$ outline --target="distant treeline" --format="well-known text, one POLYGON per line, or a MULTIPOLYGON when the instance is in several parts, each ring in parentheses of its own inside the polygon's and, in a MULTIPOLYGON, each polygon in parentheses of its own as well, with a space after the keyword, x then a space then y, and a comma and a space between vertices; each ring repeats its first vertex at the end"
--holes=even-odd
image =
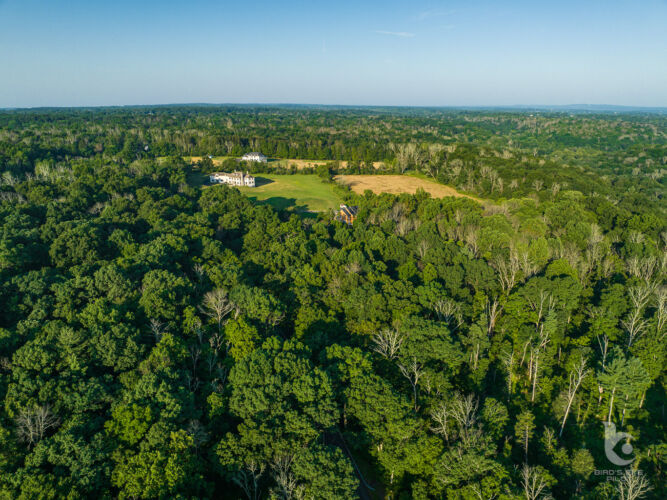
POLYGON ((667 116, 652 114, 584 114, 442 110, 421 108, 340 108, 289 106, 194 106, 0 111, 0 167, 16 176, 32 173, 39 162, 55 167, 79 158, 99 158, 101 162, 128 163, 136 160, 170 156, 239 156, 248 151, 260 151, 271 157, 320 160, 346 161, 351 172, 374 173, 373 162, 383 162, 390 172, 419 171, 455 188, 490 198, 503 198, 530 195, 545 199, 562 189, 603 196, 633 212, 639 205, 663 211, 665 190, 665 167, 667 163, 667 116))

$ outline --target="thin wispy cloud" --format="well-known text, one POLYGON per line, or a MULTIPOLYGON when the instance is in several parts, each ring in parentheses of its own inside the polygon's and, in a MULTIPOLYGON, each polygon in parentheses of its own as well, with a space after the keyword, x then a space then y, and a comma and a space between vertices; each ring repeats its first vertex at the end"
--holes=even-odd
POLYGON ((406 32, 399 32, 380 30, 375 30, 376 35, 377 34, 386 35, 404 38, 410 38, 415 36, 415 34, 414 33, 406 32))
POLYGON ((437 17, 447 16, 455 14, 458 11, 455 9, 429 9, 419 12, 415 17, 416 20, 421 21, 437 17))

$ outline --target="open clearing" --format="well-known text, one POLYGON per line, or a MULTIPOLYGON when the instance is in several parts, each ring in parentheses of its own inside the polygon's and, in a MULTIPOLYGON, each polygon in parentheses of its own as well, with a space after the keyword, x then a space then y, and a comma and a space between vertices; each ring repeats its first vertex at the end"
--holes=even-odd
MULTIPOLYGON (((275 160, 269 160, 269 164, 278 164, 281 166, 288 168, 294 165, 297 169, 310 168, 315 168, 320 165, 324 165, 329 162, 333 162, 335 160, 314 160, 292 159, 277 159, 275 160)), ((374 162, 373 164, 374 168, 381 168, 385 164, 382 162, 374 162)), ((344 160, 339 162, 342 167, 346 168, 349 162, 344 160)))
MULTIPOLYGON (((183 160, 187 162, 189 161, 190 163, 194 164, 198 163, 202 160, 202 156, 183 156, 183 160)), ((220 156, 212 158, 212 162, 214 166, 219 166, 227 159, 231 157, 227 157, 220 156)))
POLYGON ((362 194, 366 190, 370 190, 377 194, 383 193, 398 194, 406 193, 413 194, 420 188, 429 193, 433 198, 439 198, 451 196, 456 197, 464 197, 472 199, 476 201, 482 201, 475 197, 460 193, 454 188, 434 182, 430 180, 406 175, 339 175, 334 178, 339 182, 349 186, 355 193, 362 194))
POLYGON ((277 209, 290 209, 296 212, 317 212, 326 211, 333 208, 337 208, 341 200, 334 190, 334 186, 323 182, 317 175, 307 175, 299 174, 291 175, 257 174, 256 179, 257 187, 253 188, 247 187, 239 187, 238 189, 249 198, 254 201, 268 204, 277 209))
MULTIPOLYGON (((256 188, 237 187, 242 193, 255 202, 270 205, 279 210, 290 210, 303 213, 312 212, 320 212, 338 208, 342 200, 334 189, 334 185, 323 182, 319 176, 312 174, 281 175, 277 174, 256 174, 256 188)), ((386 193, 392 194, 415 193, 420 187, 436 198, 451 196, 469 198, 484 204, 484 200, 458 192, 456 189, 430 180, 410 175, 339 175, 335 177, 337 182, 349 186, 356 194, 362 194, 366 190, 370 190, 377 194, 386 193)), ((210 188, 207 181, 208 176, 200 173, 192 173, 188 180, 190 184, 210 188)))
MULTIPOLYGON (((271 158, 268 162, 269 166, 288 168, 294 166, 299 170, 306 168, 315 168, 320 165, 323 165, 334 160, 315 160, 293 159, 275 159, 271 158)), ((224 156, 217 156, 211 159, 214 166, 220 166, 225 160, 234 157, 224 156)), ((184 160, 194 164, 200 162, 202 158, 201 156, 183 156, 184 160)), ((385 164, 382 162, 373 162, 374 168, 381 168, 385 164)), ((341 167, 347 167, 348 161, 340 161, 341 167)))

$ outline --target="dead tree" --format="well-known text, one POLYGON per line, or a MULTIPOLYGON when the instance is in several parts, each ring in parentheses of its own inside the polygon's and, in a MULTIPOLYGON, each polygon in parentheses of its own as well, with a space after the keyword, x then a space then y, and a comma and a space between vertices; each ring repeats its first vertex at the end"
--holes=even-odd
POLYGON ((413 394, 414 408, 415 412, 418 411, 417 396, 418 396, 417 391, 419 380, 423 374, 423 370, 421 365, 415 360, 417 359, 413 357, 410 362, 406 365, 400 364, 398 366, 402 374, 407 378, 411 385, 413 390, 413 394))
POLYGON ((513 370, 515 362, 514 350, 512 348, 511 350, 503 352, 500 359, 507 372, 507 380, 508 398, 511 398, 514 375, 513 370))
POLYGON ((430 428, 432 431, 443 436, 447 442, 449 440, 449 436, 451 424, 451 414, 452 410, 449 401, 444 401, 430 413, 432 419, 436 425, 430 428))
POLYGON ((520 270, 520 264, 517 256, 515 252, 510 252, 509 257, 499 256, 492 260, 491 264, 496 270, 498 274, 499 283, 503 291, 508 294, 516 284, 518 279, 518 274, 520 270))
POLYGON ((479 401, 472 394, 465 396, 456 393, 451 403, 451 417, 456 422, 459 433, 459 436, 466 447, 470 444, 477 435, 479 431, 478 424, 478 413, 479 401))
POLYGON ((275 481, 280 489, 282 496, 285 500, 300 499, 306 498, 303 485, 299 485, 293 472, 291 467, 293 456, 291 455, 284 455, 284 456, 277 458, 272 465, 273 475, 275 481))
POLYGON ((547 491, 548 485, 543 476, 536 467, 531 467, 524 463, 522 470, 522 485, 524 489, 524 493, 527 500, 536 500, 540 498, 549 498, 547 491))
POLYGON ((374 345, 373 350, 387 359, 392 360, 396 358, 403 342, 405 338, 395 329, 384 329, 374 335, 373 339, 374 345))
POLYGON ((623 326, 628 334, 628 348, 632 346, 633 342, 639 338, 644 333, 647 323, 643 317, 645 308, 651 295, 652 291, 649 286, 638 286, 631 287, 628 291, 632 305, 633 306, 627 318, 621 322, 623 326))
POLYGON ((617 482, 617 490, 620 500, 635 500, 641 498, 652 489, 650 484, 646 477, 641 471, 629 469, 626 469, 623 474, 617 482))
POLYGON ((529 379, 532 381, 531 398, 531 402, 534 402, 539 375, 540 362, 542 354, 546 349, 547 344, 550 342, 550 332, 548 328, 544 328, 544 324, 541 324, 539 330, 539 334, 536 344, 530 343, 529 379))
POLYGON ((433 308, 437 315, 440 321, 444 321, 453 331, 459 328, 463 322, 463 318, 460 309, 460 304, 450 299, 439 299, 433 304, 433 308))
POLYGON ((567 418, 576 395, 576 392, 580 386, 583 380, 590 371, 586 368, 586 360, 583 356, 580 361, 569 375, 569 382, 567 392, 566 408, 559 434, 559 438, 562 435, 567 418))
POLYGON ((53 413, 49 405, 35 407, 31 409, 24 409, 20 410, 16 418, 17 431, 20 439, 24 442, 31 448, 44 437, 47 431, 59 424, 59 419, 53 413))
POLYGON ((235 309, 238 315, 238 308, 229 299, 227 291, 221 288, 217 288, 205 294, 201 308, 201 311, 208 316, 216 320, 219 329, 222 327, 222 319, 235 309))
POLYGON ((497 320, 499 316, 502 311, 502 305, 501 307, 497 298, 494 298, 491 302, 487 297, 486 308, 486 313, 488 320, 487 335, 491 338, 497 320))
POLYGON ((667 287, 659 287, 655 293, 655 300, 656 310, 655 314, 656 322, 656 326, 660 341, 664 338, 667 322, 667 287))
POLYGON ((259 478, 263 475, 265 468, 263 464, 260 467, 256 462, 252 461, 245 465, 245 468, 237 472, 232 478, 235 483, 241 488, 249 500, 258 500, 260 497, 259 478))
POLYGON ((156 342, 157 343, 160 341, 166 330, 166 327, 162 323, 155 319, 151 319, 150 323, 150 327, 156 342))

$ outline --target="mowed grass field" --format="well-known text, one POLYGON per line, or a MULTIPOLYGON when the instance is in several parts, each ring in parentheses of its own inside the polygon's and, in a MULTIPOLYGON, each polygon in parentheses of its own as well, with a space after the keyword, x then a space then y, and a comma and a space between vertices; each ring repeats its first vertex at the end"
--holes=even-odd
POLYGON ((482 200, 459 192, 453 188, 424 178, 408 175, 339 175, 334 178, 342 184, 349 186, 352 191, 362 195, 364 191, 370 190, 377 194, 383 193, 398 194, 406 193, 413 194, 420 188, 429 193, 433 198, 439 198, 451 196, 456 197, 465 197, 478 201, 482 200))
POLYGON ((244 187, 237 188, 250 199, 259 203, 265 203, 281 210, 289 209, 298 212, 320 212, 338 208, 341 200, 334 190, 334 186, 323 182, 321 178, 315 175, 305 175, 301 174, 289 175, 260 174, 256 175, 256 188, 244 187))

